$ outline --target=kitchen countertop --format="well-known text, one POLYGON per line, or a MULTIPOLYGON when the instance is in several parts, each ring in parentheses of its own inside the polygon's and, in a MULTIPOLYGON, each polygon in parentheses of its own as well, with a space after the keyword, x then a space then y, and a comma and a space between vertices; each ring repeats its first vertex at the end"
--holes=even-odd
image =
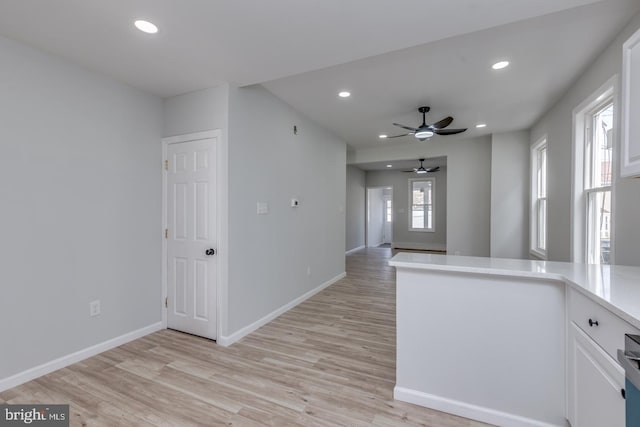
POLYGON ((562 281, 633 325, 640 330, 640 267, 599 265, 544 261, 446 255, 400 252, 389 261, 389 265, 399 268, 502 276, 562 281))

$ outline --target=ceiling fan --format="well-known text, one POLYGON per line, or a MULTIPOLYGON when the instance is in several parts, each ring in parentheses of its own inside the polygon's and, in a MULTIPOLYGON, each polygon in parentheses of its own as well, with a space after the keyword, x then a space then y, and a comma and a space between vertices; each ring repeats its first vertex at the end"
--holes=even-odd
POLYGON ((426 160, 423 158, 419 159, 420 163, 420 167, 412 169, 413 170, 406 170, 402 172, 407 172, 421 174, 422 174, 439 171, 440 167, 438 166, 430 168, 425 168, 422 163, 426 160))
POLYGON ((426 123, 426 113, 430 111, 430 107, 424 106, 417 109, 423 116, 423 123, 417 128, 411 127, 396 123, 392 124, 397 126, 410 131, 410 132, 400 135, 390 136, 387 138, 396 138, 410 135, 414 135, 418 140, 423 141, 431 137, 435 134, 440 135, 451 135, 461 133, 468 129, 443 129, 452 123, 453 117, 449 116, 435 123, 428 125, 426 123))

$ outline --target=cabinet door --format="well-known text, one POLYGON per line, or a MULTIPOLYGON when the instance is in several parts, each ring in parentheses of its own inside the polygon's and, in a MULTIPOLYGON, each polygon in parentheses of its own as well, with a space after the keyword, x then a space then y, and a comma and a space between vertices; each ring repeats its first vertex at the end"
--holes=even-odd
POLYGON ((569 338, 569 417, 572 427, 625 427, 625 402, 621 393, 624 382, 624 371, 614 360, 576 325, 571 322, 569 338))
POLYGON ((640 114, 640 29, 628 40, 623 44, 623 65, 622 76, 623 80, 622 95, 622 113, 621 176, 625 177, 632 176, 640 176, 640 122, 637 118, 640 114))

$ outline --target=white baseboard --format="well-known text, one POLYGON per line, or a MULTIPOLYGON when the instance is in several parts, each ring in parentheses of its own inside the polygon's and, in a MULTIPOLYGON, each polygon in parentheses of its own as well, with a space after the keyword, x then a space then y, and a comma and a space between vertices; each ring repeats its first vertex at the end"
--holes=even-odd
POLYGON ((441 244, 437 243, 424 243, 402 242, 394 242, 390 245, 395 249, 404 249, 423 250, 446 251, 446 245, 441 244))
POLYGON ((217 344, 224 346, 228 346, 236 342, 242 338, 248 335, 277 317, 306 300, 326 288, 345 277, 346 277, 346 273, 344 272, 336 276, 288 303, 284 305, 249 325, 244 327, 228 336, 221 336, 216 340, 217 344))
POLYGON ((0 392, 7 390, 34 379, 101 353, 162 329, 162 322, 158 322, 153 324, 117 337, 67 355, 3 379, 0 379, 0 392))
POLYGON ((365 249, 365 245, 363 245, 349 250, 345 252, 345 255, 349 255, 360 250, 365 249))
POLYGON ((504 427, 566 427, 567 423, 558 425, 544 422, 496 410, 449 399, 397 386, 394 389, 394 399, 414 404, 436 410, 483 422, 504 427))

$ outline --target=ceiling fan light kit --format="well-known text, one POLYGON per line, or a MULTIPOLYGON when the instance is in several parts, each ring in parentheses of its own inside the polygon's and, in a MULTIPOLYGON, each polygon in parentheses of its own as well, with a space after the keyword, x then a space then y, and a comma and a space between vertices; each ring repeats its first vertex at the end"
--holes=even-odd
POLYGON ((414 136, 418 139, 422 140, 432 137, 434 134, 434 132, 430 130, 418 130, 420 131, 416 132, 414 136))
POLYGON ((430 111, 430 107, 424 106, 417 109, 423 116, 423 123, 417 128, 415 128, 397 123, 393 123, 393 125, 411 131, 402 135, 389 136, 386 138, 396 138, 410 135, 414 135, 415 138, 422 142, 435 135, 451 135, 464 132, 468 129, 443 129, 452 123, 453 117, 447 117, 435 123, 428 125, 426 123, 426 113, 430 111))

